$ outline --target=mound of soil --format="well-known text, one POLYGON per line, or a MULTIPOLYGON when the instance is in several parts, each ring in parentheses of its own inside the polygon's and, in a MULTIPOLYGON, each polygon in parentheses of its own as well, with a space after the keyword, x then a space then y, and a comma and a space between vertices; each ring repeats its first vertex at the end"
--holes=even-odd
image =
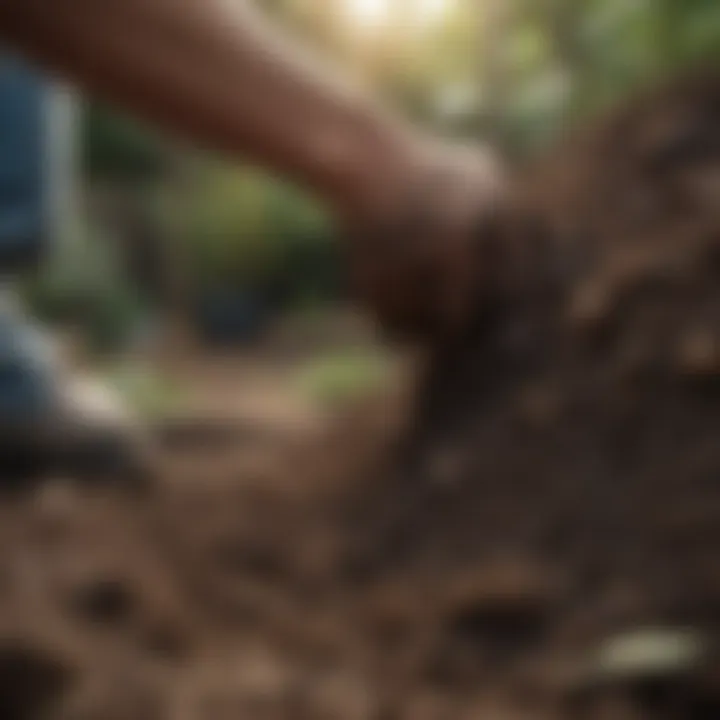
POLYGON ((364 512, 368 540, 359 557, 372 558, 389 574, 425 566, 470 568, 481 579, 486 565, 520 564, 525 581, 537 576, 547 579, 530 612, 523 594, 523 614, 507 621, 508 603, 491 604, 480 593, 469 615, 461 614, 463 636, 494 656, 499 641, 504 659, 537 655, 547 667, 553 655, 590 648, 608 634, 648 625, 692 627, 711 644, 720 620, 720 592, 715 559, 720 546, 720 455, 717 450, 720 404, 720 75, 702 72, 645 95, 581 135, 523 177, 508 209, 498 217, 490 251, 497 273, 491 299, 480 297, 474 330, 437 351, 423 388, 418 424, 404 458, 404 470, 383 483, 364 512))
POLYGON ((635 100, 525 173, 481 250, 479 262, 493 261, 495 283, 479 292, 476 322, 467 334, 434 351, 413 412, 391 402, 339 422, 310 445, 288 438, 206 450, 206 463, 190 462, 194 449, 172 447, 158 485, 139 496, 51 481, 30 497, 13 497, 0 504, 0 714, 6 719, 133 720, 313 719, 367 720, 719 718, 720 676, 716 646, 720 629, 720 448, 720 77, 700 73, 635 100))

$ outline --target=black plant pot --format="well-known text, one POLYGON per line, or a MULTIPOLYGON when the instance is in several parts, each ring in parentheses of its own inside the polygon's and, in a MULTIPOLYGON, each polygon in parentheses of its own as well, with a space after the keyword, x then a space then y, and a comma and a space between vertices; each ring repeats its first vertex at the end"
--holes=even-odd
POLYGON ((270 312, 264 294, 257 290, 237 288, 225 289, 218 288, 204 292, 199 299, 197 307, 197 324, 202 339, 209 344, 219 346, 233 346, 249 344, 258 340, 269 324, 270 312))

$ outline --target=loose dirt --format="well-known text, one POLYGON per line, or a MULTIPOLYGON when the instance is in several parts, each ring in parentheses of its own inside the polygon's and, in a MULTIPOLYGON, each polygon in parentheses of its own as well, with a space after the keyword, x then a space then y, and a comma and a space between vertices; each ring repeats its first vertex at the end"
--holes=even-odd
POLYGON ((391 398, 358 409, 311 438, 254 431, 221 444, 168 443, 157 484, 141 493, 74 485, 71 479, 53 478, 30 496, 12 496, 0 503, 0 717, 9 720, 219 720, 234 718, 361 720, 720 718, 720 669, 715 648, 720 625, 720 282, 720 76, 701 72, 638 98, 574 138, 518 178, 517 192, 478 251, 478 275, 492 261, 494 283, 478 292, 476 321, 467 333, 435 350, 411 409, 391 398))

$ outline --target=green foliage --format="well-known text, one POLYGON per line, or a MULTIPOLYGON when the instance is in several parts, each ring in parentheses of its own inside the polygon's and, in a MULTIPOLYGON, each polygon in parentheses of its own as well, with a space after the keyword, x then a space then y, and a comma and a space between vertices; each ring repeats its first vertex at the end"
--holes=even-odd
POLYGON ((517 11, 512 28, 512 35, 521 36, 531 32, 545 37, 546 53, 528 53, 527 48, 517 47, 506 61, 510 65, 509 75, 515 78, 510 96, 510 119, 526 131, 517 139, 530 145, 545 142, 568 121, 577 121, 613 103, 637 87, 702 61, 711 62, 720 49, 720 4, 711 0, 589 0, 581 4, 571 0, 549 0, 539 3, 528 0, 516 0, 517 11), (547 80, 553 74, 565 82, 564 92, 558 92, 547 80), (533 132, 540 125, 544 131, 532 138, 533 132))
POLYGON ((367 349, 350 349, 314 359, 298 372, 297 385, 302 393, 314 401, 327 406, 336 406, 360 399, 380 390, 389 377, 390 365, 387 357, 367 349))
POLYGON ((133 339, 141 326, 145 312, 136 293, 118 271, 119 264, 113 256, 109 240, 97 233, 88 233, 87 236, 71 238, 62 243, 40 274, 27 283, 24 289, 25 300, 37 316, 48 322, 70 324, 82 329, 90 349, 102 353, 122 351, 133 339))
POLYGON ((158 176, 168 164, 170 156, 164 142, 149 130, 130 118, 119 114, 104 106, 90 102, 85 108, 83 120, 83 161, 86 172, 93 178, 133 181, 139 179, 145 180, 158 176))
POLYGON ((472 0, 447 0, 444 13, 430 25, 416 30, 414 10, 422 4, 413 0, 386 0, 389 10, 386 24, 362 34, 348 27, 348 0, 289 0, 275 4, 275 15, 327 49, 335 50, 340 60, 416 118, 449 132, 503 141, 513 150, 524 152, 547 144, 569 122, 575 122, 605 107, 643 83, 706 58, 712 58, 720 49, 720 4, 713 0, 472 0))
POLYGON ((294 273, 287 260, 297 256, 298 249, 306 255, 313 252, 322 256, 331 253, 332 238, 327 220, 317 205, 292 187, 253 169, 233 167, 216 163, 207 163, 195 171, 190 185, 179 198, 173 194, 176 229, 199 285, 225 285, 264 288, 282 280, 282 274, 294 273))
POLYGON ((99 354, 115 354, 126 350, 139 333, 145 309, 131 287, 125 283, 117 283, 104 288, 94 288, 90 295, 88 307, 81 319, 90 348, 99 354))
POLYGON ((161 420, 183 411, 191 403, 191 396, 186 387, 180 386, 165 376, 153 371, 150 366, 126 360, 108 368, 103 376, 104 381, 119 394, 129 407, 146 419, 151 420, 161 420))

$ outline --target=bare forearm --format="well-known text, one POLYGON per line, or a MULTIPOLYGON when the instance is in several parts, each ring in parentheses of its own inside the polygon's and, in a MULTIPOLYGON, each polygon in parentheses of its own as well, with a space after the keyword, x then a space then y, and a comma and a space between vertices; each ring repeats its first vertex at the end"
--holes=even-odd
POLYGON ((0 0, 0 37, 42 63, 144 117, 183 134, 207 146, 249 158, 314 187, 342 212, 352 213, 377 204, 378 178, 409 163, 410 133, 360 92, 335 80, 267 24, 247 2, 219 0, 0 0))
POLYGON ((263 21, 247 0, 0 0, 0 40, 92 91, 140 115, 210 147, 246 157, 315 189, 352 231, 349 240, 355 289, 386 326, 411 337, 429 336, 449 327, 459 327, 474 298, 477 218, 494 205, 501 178, 491 157, 476 158, 464 148, 458 152, 418 136, 351 85, 338 82, 263 21))

